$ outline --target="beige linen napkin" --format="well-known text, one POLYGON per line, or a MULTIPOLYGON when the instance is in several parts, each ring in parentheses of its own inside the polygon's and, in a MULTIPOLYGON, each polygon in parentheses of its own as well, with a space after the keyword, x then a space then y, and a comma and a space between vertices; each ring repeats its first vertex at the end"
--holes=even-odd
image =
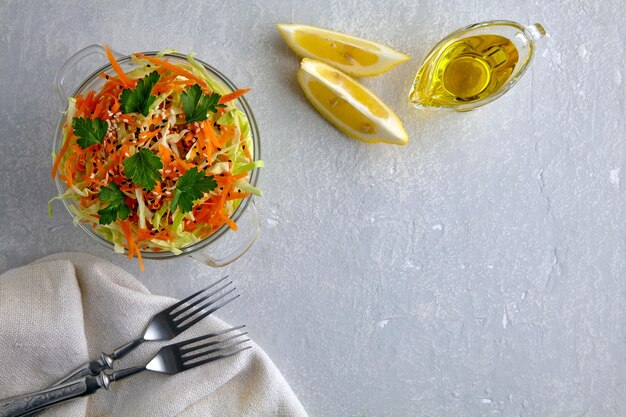
MULTIPOLYGON (((94 256, 77 253, 66 253, 47 257, 33 264, 4 273, 0 278, 0 399, 46 387, 68 372, 91 358, 97 358, 101 351, 109 351, 141 335, 151 316, 175 302, 172 298, 153 295, 130 274, 108 262, 94 256)), ((174 376, 169 376, 145 372, 112 385, 111 391, 102 390, 90 397, 76 400, 47 410, 42 416, 125 416, 306 416, 304 409, 274 364, 258 346, 251 342, 253 348, 238 355, 196 368, 174 376)), ((116 368, 143 364, 166 343, 146 343, 116 364, 116 368)), ((173 341, 179 341, 231 326, 211 316, 191 328, 173 341)))

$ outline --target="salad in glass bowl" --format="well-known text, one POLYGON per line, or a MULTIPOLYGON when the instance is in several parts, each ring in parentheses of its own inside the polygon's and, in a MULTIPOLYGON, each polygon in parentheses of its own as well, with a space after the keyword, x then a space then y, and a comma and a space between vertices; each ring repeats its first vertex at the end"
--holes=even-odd
POLYGON ((143 269, 142 256, 167 252, 178 255, 199 247, 210 236, 228 229, 237 230, 236 214, 250 196, 262 194, 255 186, 255 171, 264 165, 257 157, 256 127, 248 109, 241 110, 237 104, 249 90, 228 88, 206 70, 211 68, 196 60, 192 54, 184 56, 168 51, 156 53, 135 53, 125 59, 124 68, 109 48, 104 48, 110 64, 98 71, 69 98, 67 110, 60 124, 51 176, 57 179, 60 193, 55 199, 63 199, 68 209, 82 225, 88 225, 99 236, 112 245, 115 251, 137 256, 143 269))

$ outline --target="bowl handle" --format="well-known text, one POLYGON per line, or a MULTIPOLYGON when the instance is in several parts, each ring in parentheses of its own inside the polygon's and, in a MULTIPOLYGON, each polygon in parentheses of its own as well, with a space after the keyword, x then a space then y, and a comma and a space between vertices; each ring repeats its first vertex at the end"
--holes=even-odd
MULTIPOLYGON (((251 202, 237 222, 238 229, 235 233, 239 243, 227 254, 219 258, 210 255, 211 248, 202 249, 189 255, 200 262, 212 267, 223 267, 233 262, 241 257, 251 247, 258 237, 260 233, 260 227, 258 213, 254 201, 251 202)), ((233 233, 233 231, 229 231, 226 233, 233 233)), ((219 244, 219 239, 216 243, 219 244)))
MULTIPOLYGON (((76 53, 67 60, 57 71, 54 78, 53 84, 57 94, 62 104, 62 111, 66 108, 69 95, 66 91, 66 78, 68 71, 72 68, 79 62, 89 56, 95 54, 99 54, 106 58, 106 52, 103 46, 97 44, 93 44, 86 47, 76 53)), ((113 55, 117 58, 123 57, 123 55, 112 50, 113 55)))
POLYGON ((544 37, 549 37, 549 36, 542 24, 538 23, 534 23, 534 24, 527 26, 526 29, 531 36, 533 40, 537 41, 538 40, 544 37))

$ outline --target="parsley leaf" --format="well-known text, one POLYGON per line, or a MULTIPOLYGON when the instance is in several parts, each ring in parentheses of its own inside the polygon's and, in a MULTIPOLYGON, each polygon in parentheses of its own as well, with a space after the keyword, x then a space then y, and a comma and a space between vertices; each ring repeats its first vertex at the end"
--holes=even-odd
POLYGON ((146 116, 148 115, 149 108, 157 98, 151 94, 152 89, 160 78, 160 74, 156 71, 153 71, 142 79, 137 82, 135 89, 123 89, 120 99, 121 107, 123 113, 129 113, 136 112, 146 116))
POLYGON ((161 179, 161 174, 157 171, 163 167, 163 165, 160 158, 153 154, 149 149, 141 148, 138 152, 123 161, 126 176, 132 179, 133 183, 134 183, 149 191, 153 189, 156 181, 161 179))
POLYGON ((191 211, 193 207, 193 201, 200 199, 204 193, 211 191, 216 188, 217 184, 213 176, 206 177, 204 172, 199 172, 197 168, 193 167, 185 172, 183 176, 181 176, 177 183, 175 192, 170 207, 173 212, 178 206, 183 213, 191 211))
POLYGON ((109 127, 106 122, 99 118, 90 119, 84 118, 73 118, 72 125, 75 134, 78 138, 77 143, 83 150, 93 145, 102 143, 109 127))
POLYGON ((208 110, 213 113, 217 112, 218 108, 224 108, 227 106, 224 104, 220 104, 219 101, 220 100, 222 96, 216 92, 212 92, 209 96, 203 95, 201 99, 199 100, 205 99, 205 97, 208 104, 208 110))
POLYGON ((109 187, 101 187, 101 191, 99 194, 99 198, 104 202, 110 203, 108 206, 98 211, 98 216, 100 214, 99 223, 105 225, 110 224, 118 218, 125 220, 130 214, 131 210, 127 205, 125 201, 126 197, 116 184, 112 182, 109 187))
POLYGON ((215 113, 219 107, 224 108, 225 104, 219 104, 219 101, 222 96, 219 94, 214 92, 209 95, 203 95, 200 86, 199 87, 196 83, 181 94, 181 100, 186 119, 188 123, 202 121, 207 119, 207 113, 210 112, 215 113))

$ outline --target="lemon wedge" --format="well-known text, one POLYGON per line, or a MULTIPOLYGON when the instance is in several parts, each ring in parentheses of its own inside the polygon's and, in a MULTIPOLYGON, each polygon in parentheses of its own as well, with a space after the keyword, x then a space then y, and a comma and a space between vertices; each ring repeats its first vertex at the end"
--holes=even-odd
POLYGON ((346 73, 358 77, 363 77, 379 75, 410 59, 410 57, 383 45, 370 41, 345 34, 305 25, 297 24, 278 24, 277 28, 291 49, 300 56, 319 60, 340 69, 346 73))
POLYGON ((382 142, 399 145, 406 145, 409 140, 400 120, 394 112, 370 91, 346 74, 320 61, 304 58, 297 74, 298 81, 306 96, 318 111, 340 130, 350 137, 368 143, 382 142))

